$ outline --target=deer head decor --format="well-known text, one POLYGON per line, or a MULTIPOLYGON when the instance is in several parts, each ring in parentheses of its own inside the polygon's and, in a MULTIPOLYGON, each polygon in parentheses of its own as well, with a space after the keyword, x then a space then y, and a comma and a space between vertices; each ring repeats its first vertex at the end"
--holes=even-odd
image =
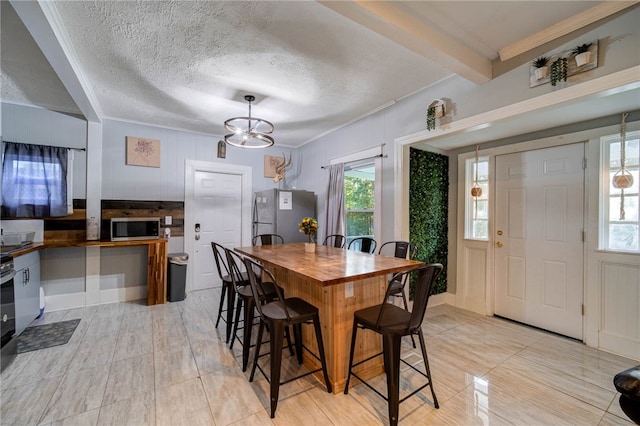
POLYGON ((291 157, 291 153, 290 153, 288 161, 286 160, 286 156, 283 152, 282 163, 275 167, 276 174, 272 182, 277 183, 285 178, 286 169, 288 169, 291 165, 292 160, 291 157))

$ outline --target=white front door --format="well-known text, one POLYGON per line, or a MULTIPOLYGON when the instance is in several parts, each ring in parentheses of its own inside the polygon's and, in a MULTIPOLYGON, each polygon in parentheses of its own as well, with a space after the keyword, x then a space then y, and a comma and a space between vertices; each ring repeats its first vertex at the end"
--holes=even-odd
POLYGON ((496 219, 493 240, 495 244, 495 314, 578 339, 582 339, 583 268, 584 144, 574 144, 564 146, 496 156, 496 219))
POLYGON ((194 227, 193 233, 195 242, 193 260, 192 264, 194 273, 192 290, 206 289, 221 285, 217 271, 211 246, 211 242, 216 242, 228 248, 241 246, 242 224, 242 175, 212 172, 199 170, 194 173, 194 194, 195 198, 194 227))

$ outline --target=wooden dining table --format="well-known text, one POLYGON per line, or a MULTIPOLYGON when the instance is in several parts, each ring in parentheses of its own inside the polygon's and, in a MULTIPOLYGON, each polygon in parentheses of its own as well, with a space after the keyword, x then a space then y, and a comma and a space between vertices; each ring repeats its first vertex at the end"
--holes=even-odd
MULTIPOLYGON (((375 255, 318 245, 314 253, 305 252, 304 242, 278 245, 245 247, 235 248, 237 252, 258 260, 274 275, 278 284, 285 289, 286 297, 299 297, 319 308, 329 378, 335 393, 342 392, 347 378, 350 345, 354 311, 381 303, 387 287, 387 275, 416 268, 424 263, 400 258, 375 255)), ((366 330, 358 334, 354 362, 381 353, 381 336, 366 330)), ((365 379, 381 374, 383 370, 383 358, 379 357, 354 370, 365 379)), ((311 350, 317 352, 313 328, 310 324, 303 329, 303 344, 311 350)), ((305 352, 303 362, 310 368, 319 368, 319 361, 305 352)))

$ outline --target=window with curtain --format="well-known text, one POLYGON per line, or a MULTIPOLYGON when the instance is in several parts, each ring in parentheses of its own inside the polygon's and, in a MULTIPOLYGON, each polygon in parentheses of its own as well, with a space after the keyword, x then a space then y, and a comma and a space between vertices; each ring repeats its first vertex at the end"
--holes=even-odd
POLYGON ((69 157, 67 148, 8 142, 4 142, 2 177, 2 216, 9 217, 56 217, 68 215, 71 198, 68 186, 69 157))

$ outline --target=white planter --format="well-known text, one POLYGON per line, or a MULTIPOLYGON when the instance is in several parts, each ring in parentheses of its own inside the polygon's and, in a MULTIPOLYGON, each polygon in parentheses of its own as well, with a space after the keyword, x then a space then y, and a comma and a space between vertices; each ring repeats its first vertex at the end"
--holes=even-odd
POLYGON ((315 253, 316 249, 316 244, 314 243, 303 243, 305 244, 304 249, 305 247, 305 252, 310 253, 315 253))
POLYGON ((587 51, 579 54, 575 56, 576 65, 579 67, 584 65, 590 62, 590 60, 591 52, 587 51))
POLYGON ((443 104, 439 104, 435 106, 435 118, 440 118, 444 116, 444 106, 443 104))
POLYGON ((535 76, 537 80, 543 79, 547 77, 549 68, 547 66, 543 66, 545 67, 535 68, 535 76))

